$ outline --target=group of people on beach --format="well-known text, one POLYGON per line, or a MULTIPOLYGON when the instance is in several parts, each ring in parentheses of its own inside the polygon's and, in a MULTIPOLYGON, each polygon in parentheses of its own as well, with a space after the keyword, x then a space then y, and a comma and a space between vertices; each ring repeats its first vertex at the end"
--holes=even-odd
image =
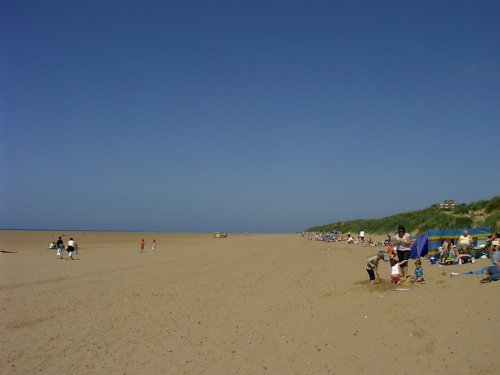
MULTIPOLYGON (((144 253, 144 250, 146 243, 144 239, 141 239, 140 244, 140 253, 144 253)), ((151 249, 153 253, 157 251, 156 250, 157 243, 155 239, 153 239, 151 247, 151 249)))
POLYGON ((470 263, 468 262, 474 263, 475 259, 470 253, 474 240, 470 235, 467 230, 464 230, 462 235, 459 238, 455 246, 450 238, 446 238, 443 243, 443 244, 439 249, 440 257, 439 255, 439 260, 441 264, 455 264, 457 261, 459 264, 470 263))
MULTIPOLYGON (((389 235, 384 243, 388 244, 388 248, 389 260, 385 259, 386 252, 382 251, 375 255, 368 258, 366 264, 366 268, 370 281, 370 285, 374 284, 375 276, 379 277, 379 282, 381 282, 378 271, 379 261, 381 260, 390 262, 391 270, 391 283, 398 284, 408 279, 411 282, 421 282, 425 281, 421 259, 415 259, 415 270, 413 275, 409 275, 408 270, 412 240, 410 234, 406 230, 404 226, 399 225, 397 233, 392 240, 389 235)), ((475 258, 470 254, 474 241, 466 229, 458 239, 456 245, 452 245, 451 239, 446 239, 440 249, 440 263, 444 265, 447 264, 456 264, 475 263, 475 258)), ((487 253, 490 260, 489 266, 483 270, 486 276, 481 282, 487 282, 500 280, 500 241, 498 233, 494 233, 487 241, 485 247, 487 253)))
POLYGON ((59 236, 57 242, 52 242, 49 244, 49 248, 52 249, 57 249, 57 259, 64 259, 64 251, 66 250, 68 254, 68 259, 73 260, 73 253, 78 254, 78 243, 71 237, 68 241, 67 246, 65 246, 63 239, 62 241, 62 236, 59 236))
POLYGON ((421 260, 417 259, 415 262, 415 271, 413 275, 409 275, 408 268, 408 264, 410 257, 410 251, 412 243, 411 237, 409 233, 407 233, 405 227, 400 225, 396 234, 388 249, 389 256, 388 260, 385 259, 385 252, 381 250, 378 254, 368 258, 366 264, 366 270, 369 276, 370 284, 373 285, 375 280, 375 276, 379 277, 379 282, 381 282, 378 271, 379 261, 388 261, 390 262, 391 270, 391 283, 398 284, 403 280, 411 276, 411 281, 416 282, 421 282, 425 281, 421 260))
MULTIPOLYGON (((349 244, 353 244, 364 243, 366 242, 364 230, 361 230, 356 240, 350 231, 344 232, 345 231, 340 232, 336 230, 333 230, 328 233, 326 232, 317 233, 314 237, 315 240, 330 242, 346 241, 348 245, 349 244)), ((368 240, 368 244, 375 245, 371 238, 368 240)), ((303 237, 306 236, 301 231, 300 235, 303 237)))

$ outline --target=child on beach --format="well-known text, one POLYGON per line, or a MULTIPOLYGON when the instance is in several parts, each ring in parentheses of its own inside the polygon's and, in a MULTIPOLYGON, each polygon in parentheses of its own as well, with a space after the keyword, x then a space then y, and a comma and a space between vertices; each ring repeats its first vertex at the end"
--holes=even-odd
POLYGON ((63 254, 65 247, 64 248, 64 244, 65 243, 61 242, 58 244, 57 251, 57 259, 63 259, 63 254))
POLYGON ((407 260, 403 260, 402 262, 398 262, 394 253, 391 256, 390 262, 391 268, 391 283, 395 284, 399 284, 400 282, 401 275, 400 270, 400 266, 407 263, 407 260))
POLYGON ((440 262, 445 262, 450 256, 451 250, 452 248, 451 241, 450 239, 446 239, 440 249, 440 262))
POLYGON ((421 282, 425 281, 424 278, 424 271, 422 267, 422 264, 420 259, 417 259, 415 262, 415 268, 416 266, 415 272, 412 276, 411 279, 415 282, 421 282))
POLYGON ((378 269, 378 265, 379 261, 384 259, 384 254, 382 251, 377 254, 378 255, 372 256, 367 259, 366 270, 369 275, 370 280, 370 284, 373 286, 374 285, 375 275, 379 276, 377 269, 378 269))
POLYGON ((152 243, 152 251, 155 252, 156 248, 156 240, 154 239, 152 243))
POLYGON ((143 253, 144 251, 145 244, 145 240, 143 238, 140 242, 140 249, 141 247, 140 253, 143 253))

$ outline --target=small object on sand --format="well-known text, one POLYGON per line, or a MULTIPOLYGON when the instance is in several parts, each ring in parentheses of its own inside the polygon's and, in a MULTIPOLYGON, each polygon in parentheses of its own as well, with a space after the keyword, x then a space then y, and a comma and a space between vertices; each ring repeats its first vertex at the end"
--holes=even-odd
POLYGON ((412 289, 406 288, 397 288, 393 289, 393 291, 409 291, 412 289))
POLYGON ((443 270, 442 275, 446 275, 446 271, 444 271, 443 270))
POLYGON ((457 276, 460 274, 456 272, 451 272, 450 276, 457 276))

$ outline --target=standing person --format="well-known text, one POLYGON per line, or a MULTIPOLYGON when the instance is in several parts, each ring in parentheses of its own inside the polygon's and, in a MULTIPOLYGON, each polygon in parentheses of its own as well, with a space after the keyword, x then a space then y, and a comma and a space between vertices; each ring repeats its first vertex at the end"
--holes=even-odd
POLYGON ((75 249, 74 248, 75 243, 73 239, 74 238, 70 238, 68 242, 67 250, 69 258, 69 259, 73 260, 73 253, 75 249))
POLYGON ((140 248, 141 248, 140 252, 143 253, 144 251, 145 244, 145 240, 143 238, 140 242, 140 248))
POLYGON ((56 241, 57 251, 57 259, 63 259, 64 243, 61 236, 59 236, 59 238, 57 242, 56 241))
POLYGON ((368 274, 370 279, 370 283, 372 286, 374 285, 375 275, 379 276, 378 271, 378 265, 379 261, 384 259, 384 254, 381 250, 377 255, 369 257, 367 260, 366 266, 366 270, 368 274))
POLYGON ((155 252, 156 248, 156 240, 154 239, 152 243, 152 251, 155 252))
POLYGON ((359 234, 359 240, 362 242, 364 242, 365 238, 365 233, 362 229, 359 234))
POLYGON ((405 227, 400 224, 398 228, 398 232, 394 238, 394 245, 397 252, 398 260, 401 264, 401 275, 403 279, 408 276, 408 263, 402 263, 404 260, 408 261, 410 257, 411 237, 409 233, 406 233, 405 227))

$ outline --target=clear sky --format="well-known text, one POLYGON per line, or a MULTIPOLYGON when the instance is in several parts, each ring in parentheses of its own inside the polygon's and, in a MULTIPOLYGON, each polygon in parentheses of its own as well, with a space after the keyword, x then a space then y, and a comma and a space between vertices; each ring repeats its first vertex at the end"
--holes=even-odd
POLYGON ((448 198, 467 203, 480 199, 489 199, 500 193, 498 142, 500 131, 500 1, 292 1, 247 1, 1 0, 0 9, 0 228, 168 231, 291 232, 340 220, 380 217, 425 207, 448 198))

